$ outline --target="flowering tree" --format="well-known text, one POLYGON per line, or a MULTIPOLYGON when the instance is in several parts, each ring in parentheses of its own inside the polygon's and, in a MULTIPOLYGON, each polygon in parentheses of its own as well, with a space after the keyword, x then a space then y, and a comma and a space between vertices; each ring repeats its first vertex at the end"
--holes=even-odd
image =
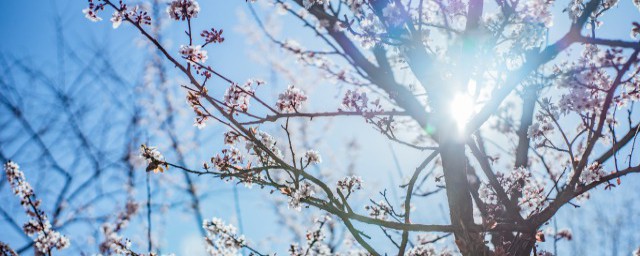
MULTIPOLYGON (((304 245, 290 244, 290 255, 383 254, 364 229, 368 226, 377 227, 394 246, 394 255, 550 255, 536 247, 546 240, 572 239, 568 229, 549 234, 542 229, 562 207, 581 203, 595 188, 614 189, 627 174, 640 172, 640 163, 634 153, 639 128, 636 102, 640 99, 639 21, 630 16, 624 23, 632 39, 598 36, 608 25, 602 21, 619 3, 615 1, 570 1, 561 13, 552 10, 560 4, 550 1, 414 0, 316 0, 270 1, 272 7, 300 21, 322 44, 317 51, 290 40, 280 40, 266 27, 256 12, 251 11, 264 35, 275 45, 295 57, 301 65, 313 67, 327 79, 349 88, 338 103, 321 111, 306 111, 306 105, 321 100, 302 90, 302 85, 290 85, 275 98, 261 96, 259 91, 268 85, 256 78, 243 83, 232 80, 207 63, 207 48, 224 43, 222 28, 195 28, 191 21, 205 16, 196 0, 173 0, 165 7, 168 18, 185 26, 186 40, 175 53, 164 46, 151 26, 153 18, 144 8, 110 0, 91 0, 83 12, 89 20, 100 21, 106 10, 114 11, 110 19, 115 29, 126 22, 139 31, 188 82, 181 85, 195 114, 194 126, 206 130, 213 122, 228 129, 219 139, 228 146, 202 164, 164 157, 156 148, 142 144, 140 151, 147 164, 147 171, 162 175, 167 170, 183 172, 186 177, 212 176, 237 184, 258 187, 287 197, 289 209, 316 208, 328 215, 315 220, 304 245), (422 153, 424 159, 401 187, 404 193, 396 199, 384 192, 368 196, 372 201, 362 209, 353 207, 354 194, 361 193, 368 176, 349 175, 331 183, 329 178, 311 170, 324 163, 320 152, 296 141, 290 123, 298 121, 343 117, 360 119, 391 141, 422 153), (450 219, 445 223, 419 223, 412 216, 430 206, 417 203, 416 197, 436 195, 443 190, 450 219), (327 238, 327 227, 338 220, 358 244, 347 251, 337 250, 327 238), (285 137, 280 139, 266 132, 269 125, 283 129, 285 137), (448 249, 432 244, 449 236, 453 238, 448 249), (212 83, 225 83, 224 95, 217 94, 212 83), (554 23, 565 24, 566 29, 554 27, 554 23), (424 182, 428 177, 435 178, 435 183, 424 182), (551 32, 561 35, 551 39, 551 32)), ((235 228, 216 218, 207 221, 197 216, 202 223, 206 244, 211 255, 234 255, 246 250, 259 255, 267 254, 248 242, 235 228)), ((118 232, 138 207, 128 204, 116 223, 103 227, 107 240, 104 252, 138 255, 118 232)), ((63 248, 68 241, 41 223, 38 237, 50 248, 63 248)), ((29 199, 13 162, 4 167, 21 200, 29 199)))

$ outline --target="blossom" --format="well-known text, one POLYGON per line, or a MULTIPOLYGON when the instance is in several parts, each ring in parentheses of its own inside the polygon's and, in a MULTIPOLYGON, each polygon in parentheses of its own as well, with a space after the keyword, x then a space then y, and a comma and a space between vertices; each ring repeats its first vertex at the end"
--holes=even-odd
POLYGON ((173 0, 167 8, 166 10, 172 19, 177 20, 182 20, 189 19, 197 17, 198 12, 199 14, 200 8, 198 2, 194 0, 173 0))
POLYGON ((376 219, 382 220, 386 220, 388 216, 391 211, 391 207, 384 201, 379 201, 378 203, 374 203, 374 205, 369 205, 365 206, 365 210, 369 211, 369 216, 376 219))
POLYGON ((124 14, 124 17, 129 19, 132 22, 139 25, 150 25, 151 23, 151 18, 147 12, 138 6, 135 6, 132 10, 125 12, 127 10, 125 5, 121 9, 124 14))
POLYGON ((230 224, 225 224, 220 218, 213 218, 210 220, 204 220, 202 226, 206 232, 206 236, 205 239, 207 252, 211 255, 239 255, 239 250, 246 245, 246 241, 244 235, 237 235, 237 231, 236 227, 230 224))
MULTIPOLYGON (((637 24, 639 23, 633 22, 635 23, 634 26, 631 31, 630 35, 632 39, 638 39, 638 37, 640 34, 640 25, 637 24)), ((640 0, 638 0, 639 1, 640 3, 640 0)))
POLYGON ((308 150, 304 155, 305 162, 308 164, 318 164, 322 162, 322 159, 318 151, 314 150, 308 150))
POLYGON ((289 200, 288 205, 290 209, 294 209, 300 212, 301 208, 301 201, 310 197, 315 194, 315 188, 310 182, 304 181, 300 183, 298 187, 292 186, 282 191, 289 196, 289 200))
POLYGON ((587 167, 587 168, 583 170, 580 176, 579 181, 584 184, 587 184, 599 181, 602 177, 606 175, 602 166, 597 162, 594 162, 588 166, 587 167))
POLYGON ((302 1, 304 9, 308 9, 310 8, 315 4, 323 5, 325 0, 304 0, 302 1))
POLYGON ((403 21, 401 7, 397 6, 395 2, 391 2, 382 10, 383 16, 388 23, 394 26, 396 26, 400 25, 403 21))
POLYGON ((225 91, 224 98, 224 104, 228 107, 230 111, 235 110, 239 110, 245 112, 247 111, 249 107, 250 99, 253 93, 253 89, 251 87, 249 81, 242 86, 234 83, 225 91))
POLYGON ((129 255, 131 243, 128 239, 120 237, 121 236, 117 233, 127 226, 132 217, 138 212, 139 208, 139 204, 132 201, 128 201, 125 206, 124 211, 120 212, 116 218, 114 223, 104 223, 101 228, 104 235, 105 239, 99 246, 101 253, 114 252, 112 253, 120 254, 129 255))
POLYGON ((525 20, 530 22, 543 24, 547 29, 553 25, 553 17, 551 11, 551 6, 554 1, 542 0, 531 0, 526 2, 525 7, 523 11, 525 20))
POLYGON ((357 176, 353 175, 355 176, 350 176, 344 177, 338 181, 337 182, 337 186, 339 189, 351 192, 355 192, 355 190, 359 190, 362 188, 362 184, 363 182, 361 177, 357 176))
POLYGON ((275 164, 275 159, 271 156, 273 155, 277 158, 281 158, 283 155, 282 151, 277 147, 277 141, 274 137, 263 131, 254 131, 255 137, 264 147, 259 147, 257 143, 252 142, 248 141, 245 145, 247 151, 252 151, 253 155, 257 156, 264 165, 275 164), (266 147, 266 151, 264 150, 266 147))
POLYGON ((227 131, 223 134, 224 136, 224 143, 228 145, 233 145, 241 138, 239 134, 237 132, 233 131, 227 131))
POLYGON ((89 7, 82 10, 82 11, 85 15, 86 18, 94 22, 97 22, 102 20, 102 18, 97 16, 97 12, 92 9, 92 8, 89 7))
POLYGON ((168 169, 168 165, 165 161, 164 156, 154 147, 148 147, 144 144, 142 144, 140 150, 140 157, 148 161, 147 171, 153 171, 154 173, 163 172, 168 169))
POLYGON ((204 30, 201 34, 201 35, 204 39, 206 43, 206 44, 213 43, 221 43, 225 41, 224 37, 222 37, 223 30, 221 28, 219 31, 213 28, 211 28, 210 31, 204 30))
POLYGON ((405 256, 435 256, 440 255, 442 254, 438 254, 433 246, 434 245, 424 244, 420 244, 415 246, 408 250, 405 254, 405 256))
POLYGON ((369 100, 365 92, 364 92, 357 90, 347 90, 347 91, 344 96, 342 101, 342 105, 345 109, 350 110, 361 111, 367 108, 367 107, 369 100))
POLYGON ((208 58, 207 51, 202 49, 202 46, 198 45, 181 45, 180 48, 179 52, 182 56, 184 58, 188 60, 189 61, 199 63, 205 63, 208 58))
POLYGON ((19 165, 12 161, 8 161, 4 166, 7 179, 13 190, 14 194, 20 197, 21 203, 30 219, 23 225, 23 229, 28 236, 35 236, 34 240, 34 245, 38 252, 45 254, 50 252, 53 248, 60 250, 67 248, 70 244, 69 239, 58 232, 53 230, 45 212, 39 208, 41 201, 37 199, 31 186, 26 180, 23 172, 19 170, 19 165))
POLYGON ((243 163, 243 158, 240 152, 237 148, 232 147, 229 149, 222 149, 222 155, 218 154, 210 160, 218 170, 226 170, 230 167, 234 167, 238 164, 243 163))
POLYGON ((13 256, 18 256, 18 254, 8 245, 0 241, 0 255, 13 256))
MULTIPOLYGON (((513 195, 520 194, 518 203, 525 210, 533 210, 537 209, 545 204, 544 183, 534 178, 530 171, 523 167, 519 167, 506 174, 501 173, 497 173, 497 178, 500 184, 508 195, 512 196, 513 195)), ((489 205, 498 205, 498 200, 497 195, 491 185, 482 183, 480 189, 479 194, 482 201, 489 205)))
POLYGON ((296 88, 292 85, 290 85, 284 93, 279 94, 279 98, 276 105, 279 111, 286 112, 295 112, 299 109, 303 102, 307 100, 307 96, 305 95, 303 91, 298 88, 296 88))
POLYGON ((123 20, 123 16, 122 13, 116 10, 112 15, 112 18, 109 20, 112 22, 112 26, 114 29, 118 28, 121 24, 123 20))
POLYGON ((528 137, 534 141, 539 143, 535 146, 539 147, 543 145, 547 140, 549 136, 554 130, 554 123, 557 122, 560 117, 559 109, 556 105, 552 104, 549 98, 543 98, 540 105, 542 110, 535 116, 535 121, 529 127, 527 133, 528 137))
POLYGON ((45 226, 45 228, 39 232, 37 236, 34 240, 34 244, 36 248, 39 252, 44 253, 48 253, 51 249, 55 248, 59 250, 69 247, 70 243, 69 239, 62 235, 58 232, 51 229, 50 224, 45 226))
POLYGON ((8 182, 12 185, 12 187, 14 194, 20 197, 22 201, 21 202, 22 205, 27 205, 29 197, 33 196, 33 190, 30 185, 30 184, 26 182, 23 172, 19 170, 19 165, 12 161, 8 161, 4 167, 6 174, 8 182))

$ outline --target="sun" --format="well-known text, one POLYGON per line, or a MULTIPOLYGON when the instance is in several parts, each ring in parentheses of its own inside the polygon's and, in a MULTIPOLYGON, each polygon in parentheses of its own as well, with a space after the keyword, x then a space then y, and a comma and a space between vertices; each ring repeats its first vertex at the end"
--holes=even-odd
POLYGON ((469 84, 469 92, 461 92, 455 95, 454 96, 450 104, 451 115, 457 126, 460 133, 463 133, 466 126, 472 116, 477 113, 477 107, 475 103, 475 99, 472 95, 475 90, 475 84, 473 80, 469 84))

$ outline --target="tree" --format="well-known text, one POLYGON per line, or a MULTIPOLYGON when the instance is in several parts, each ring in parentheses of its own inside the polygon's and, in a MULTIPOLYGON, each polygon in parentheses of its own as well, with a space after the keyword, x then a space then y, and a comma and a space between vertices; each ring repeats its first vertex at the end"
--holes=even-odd
MULTIPOLYGON (((394 255, 432 255, 453 253, 432 245, 452 233, 455 252, 465 255, 549 255, 537 249, 537 243, 550 239, 571 239, 571 233, 564 231, 547 234, 542 229, 562 207, 585 199, 594 188, 613 189, 624 181, 621 177, 640 171, 640 163, 634 155, 639 128, 636 102, 640 99, 639 41, 640 25, 630 16, 623 21, 633 39, 599 37, 599 31, 616 30, 601 22, 620 4, 615 1, 571 1, 561 13, 552 10, 559 5, 551 1, 485 1, 317 0, 273 1, 273 7, 287 13, 311 31, 322 45, 305 47, 292 41, 279 40, 265 25, 249 3, 252 13, 264 35, 275 45, 296 57, 301 64, 316 67, 326 78, 348 87, 340 105, 320 111, 305 111, 305 104, 322 100, 304 92, 299 85, 291 85, 274 99, 259 94, 265 83, 258 79, 239 84, 208 64, 207 48, 224 43, 223 30, 207 28, 198 35, 192 21, 206 16, 195 0, 173 0, 166 9, 171 20, 184 25, 188 42, 176 52, 167 49, 153 32, 151 15, 142 8, 108 0, 89 0, 89 7, 83 11, 90 20, 99 21, 105 9, 114 10, 111 20, 115 29, 125 21, 135 27, 189 83, 181 85, 196 116, 194 125, 203 129, 214 123, 228 129, 221 138, 228 146, 202 165, 180 159, 165 158, 157 149, 143 144, 140 152, 147 162, 147 172, 162 173, 169 169, 185 172, 185 178, 211 176, 235 183, 259 187, 287 197, 290 209, 318 208, 341 222, 362 249, 359 253, 375 255, 382 254, 361 226, 377 226, 395 246, 394 255), (321 153, 296 140, 292 122, 342 117, 361 119, 391 141, 422 153, 424 160, 401 187, 404 194, 397 199, 383 191, 362 210, 352 207, 353 196, 359 193, 367 176, 349 175, 331 183, 329 178, 312 170, 323 163, 321 153), (438 188, 445 192, 449 221, 443 224, 419 223, 412 216, 430 206, 417 204, 415 198, 437 194, 438 188), (265 131, 268 126, 280 127, 284 132, 283 143, 265 131), (434 238, 410 239, 415 232, 445 234, 434 238), (227 84, 223 96, 211 83, 227 84), (566 29, 554 27, 554 23, 567 24, 566 29), (436 184, 423 181, 435 176, 436 184)), ((215 219, 202 222, 211 254, 236 254, 243 248, 259 255, 263 253, 222 220, 215 219)), ((293 255, 340 253, 326 241, 324 231, 331 218, 319 218, 304 247, 292 244, 289 251, 293 255)), ((137 255, 121 238, 111 242, 121 253, 137 255)))

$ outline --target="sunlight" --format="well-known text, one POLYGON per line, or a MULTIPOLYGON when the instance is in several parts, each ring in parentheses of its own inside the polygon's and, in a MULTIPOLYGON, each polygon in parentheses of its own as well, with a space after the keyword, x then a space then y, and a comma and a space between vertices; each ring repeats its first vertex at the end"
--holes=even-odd
MULTIPOLYGON (((472 115, 476 113, 476 106, 473 98, 468 91, 467 93, 460 93, 454 96, 450 106, 451 115, 455 121, 459 131, 462 133, 467 123, 472 116, 472 115)), ((472 86, 470 82, 469 90, 474 90, 473 86, 472 86)))

